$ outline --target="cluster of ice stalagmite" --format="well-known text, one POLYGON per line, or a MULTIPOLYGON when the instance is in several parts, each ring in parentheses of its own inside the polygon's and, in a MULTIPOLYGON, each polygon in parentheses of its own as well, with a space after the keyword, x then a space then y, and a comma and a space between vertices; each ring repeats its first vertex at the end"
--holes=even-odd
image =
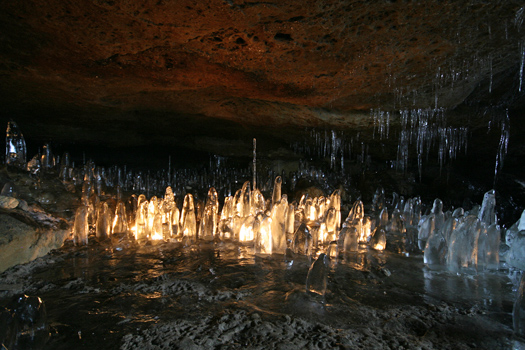
POLYGON ((424 261, 429 267, 445 266, 454 271, 465 269, 481 270, 486 269, 499 269, 499 250, 501 233, 495 212, 495 191, 491 190, 485 194, 481 207, 477 206, 466 212, 460 207, 451 212, 444 213, 442 201, 436 198, 431 214, 422 219, 419 231, 418 237, 424 250, 424 261))

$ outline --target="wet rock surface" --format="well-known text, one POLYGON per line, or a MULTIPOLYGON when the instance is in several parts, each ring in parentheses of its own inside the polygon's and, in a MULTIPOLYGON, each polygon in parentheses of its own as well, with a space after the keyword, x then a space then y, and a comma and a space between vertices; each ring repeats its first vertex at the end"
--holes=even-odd
POLYGON ((284 262, 283 256, 257 257, 247 247, 225 243, 215 245, 203 244, 185 248, 176 243, 162 243, 139 246, 125 240, 111 244, 91 244, 87 247, 78 248, 68 245, 28 264, 15 266, 0 275, 0 305, 8 305, 12 296, 21 293, 39 297, 45 302, 51 336, 43 349, 68 349, 73 347, 83 349, 198 349, 217 348, 282 349, 295 348, 436 349, 457 348, 508 349, 521 345, 522 340, 512 333, 513 280, 504 272, 473 275, 459 275, 425 269, 420 256, 403 257, 390 252, 359 251, 352 259, 332 261, 325 299, 320 300, 307 295, 305 285, 309 262, 302 258, 284 262), (380 272, 386 269, 391 272, 390 276, 380 272))

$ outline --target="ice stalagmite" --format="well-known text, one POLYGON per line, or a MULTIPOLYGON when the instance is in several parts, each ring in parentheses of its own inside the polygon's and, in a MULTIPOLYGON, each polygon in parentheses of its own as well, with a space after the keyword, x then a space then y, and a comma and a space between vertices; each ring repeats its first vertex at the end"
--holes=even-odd
POLYGON ((447 250, 447 245, 444 237, 441 230, 432 230, 424 248, 424 263, 430 267, 443 265, 445 262, 447 250))
POLYGON ((480 220, 481 224, 480 234, 478 242, 478 264, 482 267, 490 269, 497 269, 499 266, 499 248, 501 236, 500 228, 497 222, 497 216, 495 210, 496 205, 495 190, 491 190, 485 193, 481 208, 478 214, 478 219, 480 220))
POLYGON ((284 254, 287 248, 286 235, 285 228, 286 230, 286 225, 288 206, 287 197, 285 194, 280 200, 274 204, 271 213, 272 225, 271 223, 272 241, 272 252, 277 253, 284 254))
POLYGON ((150 239, 152 235, 155 218, 156 215, 158 211, 158 199, 156 196, 152 196, 154 197, 151 197, 148 203, 147 210, 146 223, 146 227, 147 237, 150 239))
POLYGON ((147 224, 148 210, 147 210, 149 202, 139 196, 138 207, 135 220, 135 237, 137 241, 141 242, 145 242, 148 237, 147 224))
POLYGON ((276 204, 277 202, 281 200, 281 194, 282 180, 281 176, 277 176, 275 179, 274 184, 272 196, 272 206, 276 204))
POLYGON ((266 209, 266 203, 264 197, 258 188, 251 192, 250 201, 251 199, 250 207, 250 211, 251 215, 255 216, 260 213, 264 213, 266 209))
POLYGON ((189 242, 193 243, 197 240, 196 223, 196 217, 194 203, 193 194, 186 194, 183 202, 183 206, 181 216, 181 228, 183 236, 183 239, 185 239, 189 242))
POLYGON ((115 215, 112 226, 112 232, 113 234, 117 234, 126 233, 128 229, 128 226, 126 210, 125 206, 123 202, 119 201, 117 204, 117 206, 115 211, 115 215))
POLYGON ((257 220, 257 219, 250 215, 244 218, 239 231, 239 241, 242 242, 249 243, 253 242, 253 241, 255 237, 255 233, 258 229, 259 224, 257 220))
POLYGON ((497 223, 497 217, 495 211, 496 202, 495 195, 495 190, 491 190, 485 193, 481 208, 478 214, 479 220, 483 222, 488 226, 497 223))
POLYGON ((85 205, 81 205, 76 212, 74 224, 74 241, 75 245, 88 245, 88 240, 89 229, 88 220, 89 208, 85 205))
POLYGON ((338 248, 340 253, 348 254, 349 253, 358 251, 359 234, 355 226, 350 225, 349 227, 345 225, 342 229, 339 235, 338 244, 338 248))
POLYGON ((100 240, 106 239, 110 236, 111 230, 111 216, 109 208, 107 202, 103 202, 98 205, 97 211, 96 232, 96 237, 100 240))
POLYGON ((335 217, 334 221, 335 225, 334 228, 334 232, 338 232, 340 228, 341 224, 341 192, 340 190, 336 190, 331 194, 330 199, 330 207, 335 209, 335 217))
POLYGON ((51 147, 47 142, 43 147, 43 149, 41 159, 41 165, 43 169, 47 169, 51 168, 55 166, 55 160, 51 147))
POLYGON ((448 251, 446 257, 446 262, 450 270, 457 272, 459 269, 468 268, 477 268, 478 244, 478 240, 481 228, 481 224, 478 218, 473 215, 469 215, 464 217, 453 232, 448 247, 448 251))
POLYGON ((304 255, 311 258, 312 250, 312 237, 306 224, 302 223, 295 232, 293 237, 292 244, 292 249, 294 253, 300 255, 304 255))
POLYGON ((13 165, 22 168, 26 168, 26 145, 25 140, 17 124, 13 121, 9 121, 7 125, 6 136, 6 146, 5 163, 9 165, 13 165))
POLYGON ((285 230, 285 237, 287 245, 287 246, 291 246, 291 243, 293 239, 295 231, 295 208, 294 204, 290 204, 289 203, 286 217, 285 230))
POLYGON ((207 200, 205 206, 203 215, 200 226, 199 234, 199 238, 208 241, 212 241, 216 235, 218 218, 218 211, 219 205, 217 192, 215 188, 211 187, 208 192, 207 200))
MULTIPOLYGON (((172 238, 175 234, 173 228, 173 218, 174 210, 176 207, 174 194, 172 189, 169 185, 165 190, 165 194, 163 198, 160 210, 161 210, 162 218, 163 236, 166 241, 172 238)), ((177 222, 178 224, 178 217, 177 222)))
POLYGON ((329 265, 330 259, 325 253, 321 253, 315 262, 313 263, 308 272, 306 283, 306 292, 321 296, 325 295, 327 287, 327 281, 329 269, 329 265))
POLYGON ((386 246, 386 232, 384 228, 380 226, 375 228, 374 233, 373 233, 369 243, 371 248, 375 249, 376 250, 384 250, 386 246))
POLYGON ((255 253, 260 254, 272 254, 272 218, 269 216, 265 216, 262 220, 260 224, 258 232, 256 233, 254 245, 255 245, 255 253))

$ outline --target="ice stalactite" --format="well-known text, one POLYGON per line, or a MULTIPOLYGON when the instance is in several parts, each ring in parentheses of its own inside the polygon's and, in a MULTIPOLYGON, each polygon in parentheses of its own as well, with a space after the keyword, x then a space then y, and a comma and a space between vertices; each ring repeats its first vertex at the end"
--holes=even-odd
POLYGON ((520 48, 520 61, 519 82, 519 86, 518 90, 520 93, 523 86, 523 71, 525 68, 525 43, 521 42, 519 46, 520 48))
POLYGON ((507 154, 510 135, 510 119, 508 113, 508 109, 504 118, 500 122, 500 135, 498 147, 496 157, 494 172, 494 187, 497 180, 498 171, 499 173, 503 167, 506 154, 507 154))

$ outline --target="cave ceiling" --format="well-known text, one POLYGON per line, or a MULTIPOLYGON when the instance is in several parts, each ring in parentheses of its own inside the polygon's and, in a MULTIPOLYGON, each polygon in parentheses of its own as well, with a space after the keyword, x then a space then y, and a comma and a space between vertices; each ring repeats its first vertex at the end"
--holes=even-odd
POLYGON ((439 107, 449 111, 452 119, 464 108, 521 108, 524 104, 520 87, 523 70, 523 52, 525 45, 524 6, 522 1, 244 1, 237 0, 171 1, 100 1, 27 0, 0 2, 0 68, 2 120, 16 120, 28 139, 86 146, 101 144, 126 147, 156 144, 170 146, 183 143, 195 148, 219 153, 240 147, 236 140, 265 134, 274 140, 284 140, 296 131, 311 127, 344 130, 373 130, 370 109, 390 111, 439 107))

